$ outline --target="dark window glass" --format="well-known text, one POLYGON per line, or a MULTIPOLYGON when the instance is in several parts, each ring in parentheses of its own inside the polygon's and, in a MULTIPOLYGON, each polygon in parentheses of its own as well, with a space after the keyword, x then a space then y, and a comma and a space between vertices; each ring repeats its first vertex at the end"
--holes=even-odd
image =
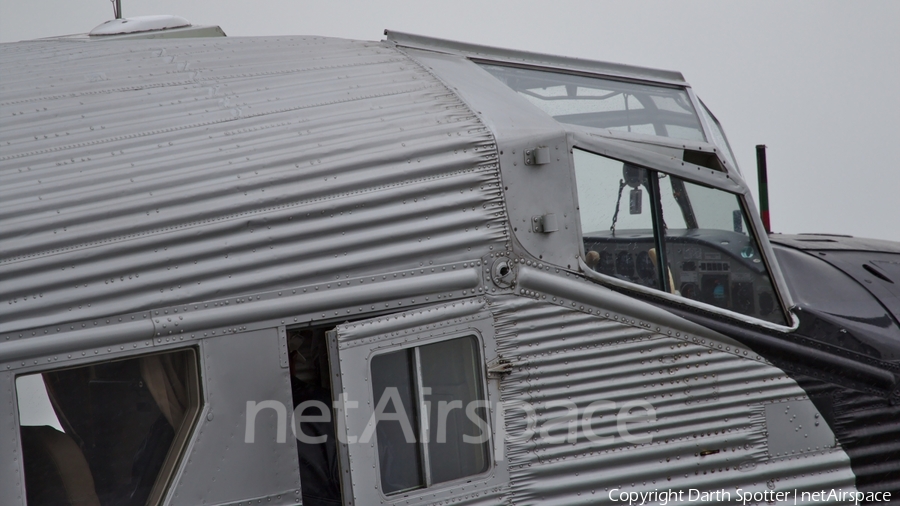
POLYGON ((159 503, 200 406, 199 383, 194 350, 173 352, 18 377, 16 382, 28 506, 65 504, 116 505, 140 506, 159 503))
POLYGON ((399 351, 375 356, 372 360, 372 376, 375 407, 384 402, 385 413, 406 416, 404 421, 391 418, 377 421, 376 431, 383 492, 387 494, 420 487, 424 485, 421 467, 420 451, 417 444, 419 420, 415 409, 416 405, 413 380, 413 349, 399 351), (410 441, 408 428, 412 428, 414 435, 410 441), (398 398, 400 403, 396 404, 398 398))
POLYGON ((373 404, 376 414, 383 413, 377 420, 376 432, 382 488, 388 494, 454 480, 485 472, 489 466, 489 442, 490 432, 476 337, 465 337, 379 355, 372 358, 373 404))
POLYGON ((453 480, 486 471, 488 466, 486 451, 488 434, 486 406, 478 401, 484 401, 481 383, 478 379, 477 352, 477 340, 473 337, 467 337, 419 347, 422 373, 422 385, 431 392, 426 398, 429 406, 429 438, 428 442, 429 464, 432 482, 439 483, 453 480))

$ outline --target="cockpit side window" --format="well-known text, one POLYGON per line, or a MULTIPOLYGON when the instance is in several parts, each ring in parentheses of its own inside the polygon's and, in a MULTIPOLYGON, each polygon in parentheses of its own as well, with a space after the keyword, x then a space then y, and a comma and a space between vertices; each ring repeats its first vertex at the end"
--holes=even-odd
POLYGON ((562 123, 634 133, 696 141, 707 141, 698 117, 685 88, 655 85, 557 72, 485 64, 481 67, 503 82, 530 102, 562 123))
POLYGON ((784 326, 785 321, 764 259, 738 195, 705 186, 671 175, 576 149, 574 153, 576 180, 586 265, 601 274, 784 326))
POLYGON ((656 246, 650 201, 651 195, 648 186, 648 171, 643 168, 623 163, 619 161, 576 151, 577 183, 578 199, 580 206, 587 264, 599 272, 652 288, 661 289, 662 283, 656 268, 656 246), (600 237, 615 238, 615 247, 605 247, 600 241, 600 237))

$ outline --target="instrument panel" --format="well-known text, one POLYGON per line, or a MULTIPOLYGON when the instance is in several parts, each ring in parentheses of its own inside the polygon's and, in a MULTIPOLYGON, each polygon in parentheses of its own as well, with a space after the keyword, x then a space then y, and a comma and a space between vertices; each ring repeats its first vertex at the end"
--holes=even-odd
MULTIPOLYGON (((665 247, 668 283, 671 293, 728 310, 780 324, 784 323, 764 262, 747 235, 719 230, 676 230, 667 232, 665 247)), ((650 288, 662 289, 658 266, 657 246, 650 230, 621 230, 614 236, 607 232, 589 234, 584 237, 586 263, 599 273, 650 288)))

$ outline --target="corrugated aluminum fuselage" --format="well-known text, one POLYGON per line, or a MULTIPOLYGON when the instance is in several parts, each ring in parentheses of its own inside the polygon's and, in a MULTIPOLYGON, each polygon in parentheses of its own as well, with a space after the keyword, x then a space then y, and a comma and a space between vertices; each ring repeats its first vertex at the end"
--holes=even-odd
MULTIPOLYGON (((715 491, 855 489, 849 459, 817 410, 793 378, 738 341, 585 278, 579 271, 580 242, 570 153, 577 141, 638 161, 693 173, 664 149, 571 132, 515 95, 465 57, 386 42, 361 42, 312 37, 275 37, 96 42, 49 40, 1 46, 0 133, 0 383, 0 455, 19 454, 15 376, 190 346, 199 350, 205 404, 165 497, 165 504, 295 504, 301 488, 295 447, 270 438, 251 445, 228 441, 244 431, 247 400, 291 400, 283 333, 293 325, 334 325, 331 364, 345 391, 368 392, 370 353, 468 331, 480 335, 485 363, 505 363, 509 369, 486 378, 491 402, 529 404, 548 438, 505 437, 525 429, 521 412, 491 409, 493 459, 487 472, 466 480, 385 497, 377 488, 376 455, 371 447, 349 445, 342 457, 345 504, 597 504, 617 501, 612 492, 673 489, 715 491), (645 442, 623 441, 613 414, 582 417, 591 404, 601 400, 619 407, 635 401, 649 403, 656 411, 645 442), (560 230, 548 235, 533 230, 531 219, 549 214, 560 217, 560 230), (524 151, 538 145, 549 148, 550 162, 539 167, 524 164, 524 151)), ((4 504, 25 504, 23 470, 7 457, 0 471, 0 495, 4 504)), ((739 175, 705 171, 694 178, 748 193, 739 175)), ((365 427, 367 411, 343 413, 346 430, 365 427)), ((675 73, 643 76, 678 80, 675 73)))

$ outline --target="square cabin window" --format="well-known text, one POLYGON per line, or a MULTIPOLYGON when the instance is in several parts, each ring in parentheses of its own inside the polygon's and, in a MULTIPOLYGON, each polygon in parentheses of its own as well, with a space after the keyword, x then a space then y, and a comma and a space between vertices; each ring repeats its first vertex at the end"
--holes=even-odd
POLYGON ((385 494, 393 494, 456 480, 486 472, 489 468, 489 428, 478 341, 474 335, 377 355, 371 361, 379 467, 382 488, 385 494))
POLYGON ((200 389, 196 352, 188 349, 20 376, 16 377, 16 386, 27 504, 31 506, 46 506, 62 504, 136 506, 155 505, 161 501, 200 409, 200 389))

